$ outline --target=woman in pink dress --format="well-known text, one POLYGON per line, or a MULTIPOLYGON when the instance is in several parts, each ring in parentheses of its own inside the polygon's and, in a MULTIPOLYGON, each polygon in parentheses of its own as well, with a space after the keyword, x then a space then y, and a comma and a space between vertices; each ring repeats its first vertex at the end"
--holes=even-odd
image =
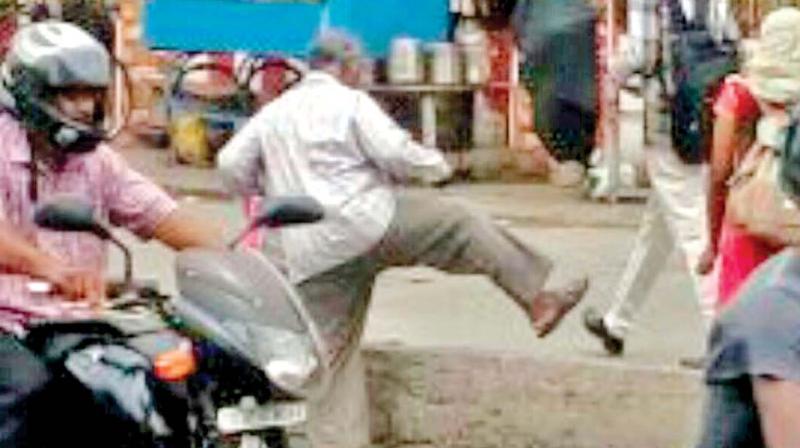
POLYGON ((725 218, 725 207, 728 194, 727 183, 756 138, 756 126, 764 111, 781 111, 800 100, 800 10, 796 8, 780 8, 767 16, 761 28, 761 35, 753 50, 742 75, 733 75, 726 79, 714 104, 715 119, 710 168, 710 185, 708 207, 710 232, 709 247, 701 258, 698 269, 701 274, 710 272, 718 256, 720 264, 718 298, 717 303, 719 311, 730 303, 740 287, 752 271, 764 261, 782 249, 755 237, 725 218))

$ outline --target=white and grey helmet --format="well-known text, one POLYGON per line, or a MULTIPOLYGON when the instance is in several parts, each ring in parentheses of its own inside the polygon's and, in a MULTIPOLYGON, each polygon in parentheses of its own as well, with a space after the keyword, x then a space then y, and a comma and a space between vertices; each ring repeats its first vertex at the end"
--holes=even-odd
POLYGON ((50 103, 53 93, 58 89, 74 87, 87 87, 106 88, 111 83, 111 58, 104 46, 86 31, 70 23, 54 21, 44 21, 25 26, 15 33, 0 69, 0 105, 16 113, 25 125, 49 133, 52 141, 58 146, 71 152, 81 152, 92 149, 101 138, 101 131, 75 122, 57 112, 50 103), (73 145, 83 138, 90 138, 77 148, 73 145), (87 149, 86 143, 92 148, 87 149))

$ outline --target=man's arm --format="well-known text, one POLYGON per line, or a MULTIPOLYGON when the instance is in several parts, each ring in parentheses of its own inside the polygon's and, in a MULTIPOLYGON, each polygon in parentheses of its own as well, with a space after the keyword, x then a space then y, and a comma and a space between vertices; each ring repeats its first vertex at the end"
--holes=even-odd
POLYGON ((708 201, 707 208, 709 231, 709 242, 710 248, 716 255, 718 247, 725 211, 728 188, 727 183, 734 171, 734 159, 739 147, 736 118, 730 114, 719 114, 714 124, 711 152, 708 201))
POLYGON ((232 191, 245 195, 257 195, 263 193, 263 174, 264 170, 262 158, 262 150, 259 137, 258 126, 259 115, 256 115, 238 132, 228 142, 217 155, 217 167, 220 174, 227 187, 232 191))
POLYGON ((795 448, 800 446, 800 425, 798 425, 798 409, 800 409, 800 382, 767 377, 752 377, 753 388, 759 416, 763 430, 765 440, 770 448, 795 448))
POLYGON ((40 249, 20 235, 11 225, 6 222, 0 221, 0 259, 3 265, 15 272, 41 278, 47 278, 49 272, 53 271, 57 263, 53 257, 40 249))
POLYGON ((128 166, 126 162, 110 148, 104 148, 102 156, 106 157, 107 167, 106 202, 109 206, 109 215, 113 224, 124 227, 145 239, 154 238, 176 250, 180 250, 191 247, 223 247, 223 227, 220 221, 197 213, 179 205, 159 186, 128 166))
POLYGON ((45 280, 51 283, 54 287, 68 298, 73 300, 86 299, 93 301, 100 300, 104 295, 104 282, 100 272, 76 268, 68 266, 60 260, 43 251, 20 235, 11 225, 4 221, 0 221, 0 259, 4 265, 14 272, 45 280))
POLYGON ((452 174, 452 170, 438 149, 425 147, 413 141, 409 133, 397 125, 368 94, 359 93, 354 120, 355 133, 361 148, 376 165, 387 172, 393 177, 401 181, 417 180, 427 183, 436 183, 448 179, 452 174))
POLYGON ((223 248, 224 244, 222 226, 217 222, 201 216, 183 206, 179 207, 162 219, 154 228, 152 236, 159 241, 176 250, 181 250, 192 247, 223 248))

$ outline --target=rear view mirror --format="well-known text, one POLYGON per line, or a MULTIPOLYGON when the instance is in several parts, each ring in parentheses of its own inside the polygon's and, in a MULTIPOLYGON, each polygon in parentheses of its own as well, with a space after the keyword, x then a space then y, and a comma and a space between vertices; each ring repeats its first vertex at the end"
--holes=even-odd
POLYGON ((308 196, 285 196, 266 201, 263 205, 261 211, 253 224, 254 226, 281 227, 290 225, 307 224, 313 223, 321 220, 324 216, 324 210, 321 204, 313 198, 308 196))
POLYGON ((259 227, 277 228, 286 226, 313 223, 322 220, 325 214, 324 208, 317 200, 309 196, 285 196, 266 200, 259 213, 249 224, 229 245, 229 247, 234 247, 251 231, 259 227))
POLYGON ((103 239, 110 239, 109 231, 94 219, 94 210, 92 205, 80 199, 66 196, 48 202, 38 207, 35 213, 34 220, 37 225, 48 230, 68 232, 89 232, 94 234, 103 239))
POLYGON ((118 247, 124 254, 125 265, 123 291, 131 290, 133 277, 132 268, 132 257, 128 248, 119 240, 113 236, 109 229, 95 219, 93 205, 79 198, 68 196, 61 196, 44 203, 37 208, 34 217, 35 223, 42 228, 54 231, 69 232, 88 232, 105 241, 109 241, 118 247))

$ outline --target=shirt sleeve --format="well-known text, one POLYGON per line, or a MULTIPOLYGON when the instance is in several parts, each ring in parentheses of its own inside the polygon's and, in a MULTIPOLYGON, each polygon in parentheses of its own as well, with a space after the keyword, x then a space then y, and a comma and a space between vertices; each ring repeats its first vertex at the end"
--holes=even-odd
POLYGON ((399 180, 418 180, 424 182, 431 183, 446 179, 453 173, 439 149, 425 147, 413 141, 410 135, 390 118, 373 99, 363 92, 359 92, 354 118, 355 135, 363 151, 377 166, 399 180))
POLYGON ((796 255, 789 251, 785 251, 766 262, 751 274, 751 278, 732 304, 716 319, 709 340, 709 360, 705 379, 710 382, 721 382, 734 380, 743 376, 769 376, 792 381, 800 381, 800 305, 800 289, 797 285, 797 266, 796 255))
POLYGON ((259 136, 258 115, 256 115, 240 130, 233 136, 217 155, 217 168, 227 188, 231 191, 246 195, 262 194, 264 183, 264 169, 262 151, 263 151, 259 136))
POLYGON ((100 147, 98 156, 103 157, 105 164, 105 179, 104 201, 108 204, 109 218, 113 225, 124 227, 144 239, 149 239, 158 225, 177 208, 176 202, 160 187, 152 181, 130 167, 119 154, 109 147, 100 147))
POLYGON ((714 111, 715 115, 726 114, 732 114, 737 120, 746 121, 755 120, 760 114, 760 108, 755 98, 743 82, 739 81, 734 78, 728 78, 725 81, 714 104, 714 111))

